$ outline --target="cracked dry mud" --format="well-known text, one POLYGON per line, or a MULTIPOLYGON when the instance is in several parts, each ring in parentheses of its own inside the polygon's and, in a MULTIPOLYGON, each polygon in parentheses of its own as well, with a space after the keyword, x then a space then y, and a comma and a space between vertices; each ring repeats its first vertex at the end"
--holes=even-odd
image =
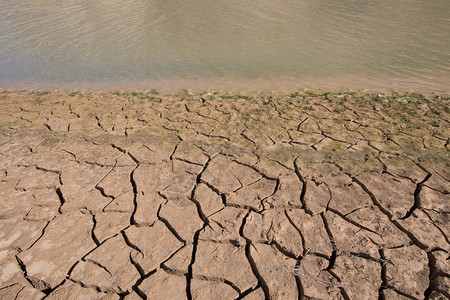
POLYGON ((1 97, 0 142, 0 299, 314 299, 444 299, 450 297, 449 230, 449 101, 444 99, 428 100, 418 96, 388 97, 382 95, 262 96, 254 98, 222 97, 215 94, 143 97, 139 94, 103 94, 2 92, 1 97))

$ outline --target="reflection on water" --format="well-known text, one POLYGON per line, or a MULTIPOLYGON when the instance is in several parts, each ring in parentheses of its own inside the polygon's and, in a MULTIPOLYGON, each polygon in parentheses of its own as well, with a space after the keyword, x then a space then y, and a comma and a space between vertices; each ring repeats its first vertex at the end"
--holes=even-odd
POLYGON ((224 83, 244 85, 251 82, 265 88, 289 83, 296 87, 302 86, 363 88, 367 86, 408 87, 423 89, 447 90, 450 79, 450 0, 369 0, 365 1, 347 0, 286 0, 282 1, 256 0, 241 1, 233 0, 131 0, 127 1, 109 0, 90 1, 86 0, 0 0, 0 82, 1 86, 28 85, 59 87, 83 86, 87 87, 130 86, 134 88, 145 88, 149 85, 181 83, 192 85, 196 82, 205 82, 218 88, 224 83))

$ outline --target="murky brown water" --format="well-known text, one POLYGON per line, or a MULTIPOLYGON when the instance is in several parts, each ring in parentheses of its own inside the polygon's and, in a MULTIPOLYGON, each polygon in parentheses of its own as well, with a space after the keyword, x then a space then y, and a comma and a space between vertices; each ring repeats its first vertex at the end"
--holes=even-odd
POLYGON ((261 90, 311 88, 315 89, 372 88, 384 90, 388 88, 437 92, 450 90, 450 0, 369 0, 365 1, 345 0, 287 0, 283 1, 255 0, 244 1, 230 0, 133 0, 125 1, 101 0, 97 1, 81 0, 0 0, 0 86, 16 88, 90 88, 99 89, 130 88, 143 89, 156 87, 179 89, 188 87, 197 88, 242 89, 261 90))

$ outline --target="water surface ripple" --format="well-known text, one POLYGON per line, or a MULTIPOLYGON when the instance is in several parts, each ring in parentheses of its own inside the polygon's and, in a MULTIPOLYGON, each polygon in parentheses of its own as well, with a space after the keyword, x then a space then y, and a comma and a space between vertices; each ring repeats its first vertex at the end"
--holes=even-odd
POLYGON ((394 88, 419 90, 448 91, 450 78, 450 1, 446 0, 369 0, 365 1, 345 0, 287 0, 283 1, 251 0, 246 1, 228 0, 130 0, 125 2, 110 0, 91 1, 59 0, 0 0, 0 83, 1 87, 68 88, 84 87, 91 88, 148 88, 165 85, 179 88, 204 84, 210 88, 225 88, 233 86, 267 90, 281 88, 315 87, 320 89, 347 88, 394 88))

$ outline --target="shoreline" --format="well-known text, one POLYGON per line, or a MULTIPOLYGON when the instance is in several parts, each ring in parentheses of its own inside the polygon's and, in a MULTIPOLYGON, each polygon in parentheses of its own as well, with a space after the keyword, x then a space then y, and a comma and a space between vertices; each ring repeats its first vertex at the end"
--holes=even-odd
POLYGON ((448 75, 444 74, 440 76, 421 78, 405 78, 385 76, 370 77, 351 75, 329 77, 295 78, 297 77, 251 78, 238 77, 234 78, 227 77, 210 79, 195 79, 179 78, 144 80, 126 80, 92 81, 87 82, 77 81, 66 83, 51 81, 22 81, 0 80, 0 87, 8 88, 12 90, 58 90, 62 91, 79 90, 88 92, 120 90, 144 92, 148 90, 156 89, 163 94, 175 94, 184 90, 189 90, 194 94, 204 93, 206 91, 217 91, 223 94, 262 95, 277 95, 311 91, 319 94, 327 92, 335 93, 354 92, 361 94, 370 93, 380 93, 387 94, 398 93, 402 94, 411 93, 424 94, 428 96, 438 95, 445 96, 450 96, 450 91, 448 83, 450 79, 448 75))
POLYGON ((301 89, 283 93, 274 91, 270 92, 246 93, 234 93, 230 91, 224 91, 217 89, 196 91, 190 88, 169 92, 163 89, 161 90, 153 88, 141 89, 112 89, 108 90, 98 89, 74 89, 70 88, 64 89, 12 89, 0 87, 0 94, 23 94, 41 96, 52 94, 58 94, 62 96, 73 96, 84 97, 98 95, 105 97, 113 96, 129 97, 133 97, 140 100, 147 99, 170 97, 203 97, 227 99, 258 99, 267 98, 276 99, 302 97, 304 98, 323 97, 327 100, 327 97, 350 97, 354 99, 359 98, 372 97, 377 99, 377 101, 381 100, 394 101, 408 101, 423 100, 427 101, 440 100, 450 100, 450 94, 445 92, 440 93, 438 92, 425 93, 415 92, 401 92, 394 90, 389 92, 363 89, 363 90, 342 89, 342 90, 301 89))

